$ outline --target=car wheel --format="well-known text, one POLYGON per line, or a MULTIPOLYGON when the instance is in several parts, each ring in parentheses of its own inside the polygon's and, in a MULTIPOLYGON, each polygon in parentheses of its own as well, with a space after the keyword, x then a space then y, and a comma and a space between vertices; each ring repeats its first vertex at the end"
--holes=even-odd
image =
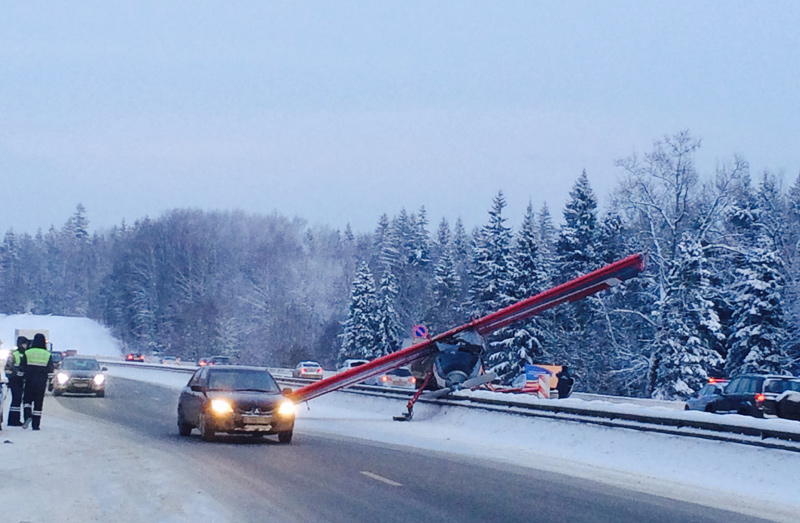
POLYGON ((200 427, 201 440, 209 442, 214 441, 216 434, 214 430, 210 428, 209 424, 206 417, 205 413, 202 413, 200 420, 200 427))
POLYGON ((705 409, 706 412, 712 413, 716 413, 716 410, 713 405, 708 405, 705 409))
POLYGON ((103 398, 105 395, 105 391, 98 391, 96 394, 97 397, 99 398, 103 398))
POLYGON ((293 430, 289 430, 287 431, 279 432, 278 434, 278 438, 279 442, 283 444, 287 444, 291 443, 293 435, 293 430))
POLYGON ((52 390, 53 396, 61 396, 63 392, 58 389, 54 389, 52 390))
POLYGON ((191 434, 193 428, 191 424, 186 423, 179 419, 178 424, 179 432, 180 436, 185 437, 189 437, 191 434))
POLYGON ((690 410, 688 405, 685 404, 684 406, 684 410, 686 410, 686 411, 690 410))

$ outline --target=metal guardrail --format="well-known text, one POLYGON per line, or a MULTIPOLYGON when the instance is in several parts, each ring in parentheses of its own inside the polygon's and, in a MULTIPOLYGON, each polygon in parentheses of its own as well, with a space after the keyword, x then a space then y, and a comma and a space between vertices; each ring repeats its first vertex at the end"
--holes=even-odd
MULTIPOLYGON (((690 420, 683 418, 606 410, 590 407, 563 406, 556 401, 551 403, 530 403, 522 401, 515 401, 513 397, 493 398, 484 398, 454 395, 444 398, 430 399, 422 395, 419 401, 430 404, 476 409, 508 414, 543 418, 681 436, 738 443, 768 448, 800 452, 800 423, 797 432, 770 429, 721 421, 690 420)), ((395 389, 358 384, 341 390, 346 393, 381 397, 406 401, 415 393, 411 390, 395 389)), ((153 369, 164 371, 193 373, 198 367, 184 368, 154 364, 104 360, 104 364, 153 369)), ((313 380, 286 376, 287 369, 268 368, 282 385, 299 386, 307 385, 313 380)))

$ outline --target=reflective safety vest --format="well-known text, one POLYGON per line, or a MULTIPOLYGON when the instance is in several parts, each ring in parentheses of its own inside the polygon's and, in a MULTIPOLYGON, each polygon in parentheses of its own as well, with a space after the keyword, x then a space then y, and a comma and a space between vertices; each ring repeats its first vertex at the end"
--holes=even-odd
POLYGON ((25 353, 26 360, 28 366, 41 367, 47 367, 51 357, 51 353, 46 349, 34 347, 35 348, 28 348, 25 353))
POLYGON ((18 349, 16 349, 12 352, 13 362, 15 367, 18 367, 20 364, 23 352, 18 349))

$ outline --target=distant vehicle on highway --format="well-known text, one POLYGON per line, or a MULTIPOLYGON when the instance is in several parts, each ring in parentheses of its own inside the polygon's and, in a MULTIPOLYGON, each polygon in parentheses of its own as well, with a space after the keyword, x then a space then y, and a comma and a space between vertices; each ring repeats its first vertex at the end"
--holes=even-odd
POLYGON ((319 363, 314 361, 300 361, 291 373, 293 377, 298 378, 323 379, 323 369, 319 363))
POLYGON ((179 365, 180 363, 180 358, 173 356, 166 355, 161 357, 160 363, 163 364, 179 365))
POLYGON ((145 355, 142 353, 128 353, 125 359, 126 361, 137 362, 145 362, 145 355))
POLYGON ((213 356, 207 360, 207 365, 233 365, 234 363, 231 357, 225 356, 213 356))
POLYGON ((277 434, 280 443, 291 443, 295 417, 295 405, 281 390, 270 373, 264 368, 259 367, 208 365, 197 370, 180 394, 177 420, 180 436, 189 437, 193 429, 198 428, 203 441, 214 441, 217 433, 236 434, 269 435, 277 434))
POLYGON ((776 397, 776 413, 778 417, 783 418, 796 420, 800 421, 800 392, 792 390, 787 390, 776 397))
POLYGON ((54 396, 59 396, 64 393, 91 393, 103 398, 105 394, 105 375, 106 367, 102 367, 94 357, 72 356, 64 359, 59 370, 53 379, 53 387, 52 391, 54 396))
POLYGON ((337 369, 339 373, 362 365, 370 361, 366 359, 347 359, 339 365, 337 369))
POLYGON ((693 398, 688 399, 685 403, 685 410, 711 411, 708 406, 713 401, 721 398, 723 392, 730 380, 724 379, 710 378, 708 383, 701 388, 693 398))
POLYGON ((800 378, 780 375, 746 374, 732 379, 725 389, 721 396, 708 403, 707 410, 711 412, 730 412, 762 418, 766 415, 776 416, 776 398, 782 393, 789 390, 800 392, 800 378))
POLYGON ((364 384, 376 386, 405 388, 413 390, 416 389, 416 379, 413 375, 410 369, 403 367, 404 368, 393 369, 382 375, 374 377, 364 381, 364 384))

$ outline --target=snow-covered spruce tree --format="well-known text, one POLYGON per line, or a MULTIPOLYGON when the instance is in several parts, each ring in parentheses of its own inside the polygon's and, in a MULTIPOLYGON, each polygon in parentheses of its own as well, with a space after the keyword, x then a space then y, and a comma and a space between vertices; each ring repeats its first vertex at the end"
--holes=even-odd
POLYGON ((398 314, 395 307, 398 291, 396 280, 392 272, 386 269, 380 281, 377 298, 378 302, 377 311, 378 320, 377 329, 377 345, 375 350, 370 357, 377 357, 385 355, 395 351, 401 347, 402 333, 398 314))
POLYGON ((668 282, 670 290, 667 294, 667 302, 661 308, 667 333, 658 340, 662 345, 658 349, 662 357, 653 397, 668 399, 677 398, 686 399, 707 383, 710 375, 721 367, 724 359, 713 347, 724 340, 723 329, 711 298, 716 293, 711 284, 711 274, 705 252, 700 242, 687 232, 678 247, 678 254, 669 273, 668 282))
POLYGON ((349 358, 370 358, 377 352, 377 332, 380 321, 377 311, 376 291, 373 276, 366 262, 361 262, 351 288, 351 301, 347 318, 343 325, 342 342, 339 357, 340 361, 349 358))
POLYGON ((787 348, 787 356, 790 366, 789 371, 795 375, 800 374, 800 174, 790 189, 787 197, 785 223, 786 231, 786 244, 787 250, 785 260, 787 276, 785 296, 786 315, 789 327, 787 333, 789 341, 787 348))
MULTIPOLYGON (((597 202, 584 170, 574 185, 564 211, 564 222, 560 228, 556 248, 556 283, 562 283, 589 272, 601 266, 601 249, 597 215, 597 202)), ((602 328, 596 324, 598 319, 591 305, 592 298, 588 298, 554 310, 558 328, 556 334, 560 337, 554 346, 557 363, 570 365, 583 383, 599 383, 603 369, 601 353, 607 349, 600 344, 598 333, 602 328)))
MULTIPOLYGON (((489 223, 481 228, 476 234, 473 266, 472 285, 470 292, 470 304, 473 317, 480 317, 506 307, 515 301, 513 294, 514 271, 511 252, 512 233, 510 228, 505 225, 506 219, 502 214, 506 204, 503 194, 499 192, 493 200, 493 205, 489 212, 489 223)), ((513 336, 513 332, 507 327, 494 333, 488 341, 489 355, 487 359, 490 369, 505 376, 510 372, 505 353, 509 350, 509 341, 513 336)))
POLYGON ((438 243, 440 252, 438 261, 434 269, 434 274, 432 286, 433 302, 425 318, 430 332, 436 334, 444 332, 464 322, 461 281, 456 269, 456 264, 453 258, 453 249, 450 241, 443 243, 444 238, 438 243))
POLYGON ((476 236, 473 259, 472 286, 470 290, 470 304, 473 317, 479 317, 498 310, 513 302, 511 291, 513 283, 511 259, 511 242, 512 236, 511 229, 505 225, 506 219, 502 214, 506 204, 503 194, 499 192, 493 200, 493 205, 489 212, 489 223, 481 228, 476 236))
MULTIPOLYGON (((518 322, 504 329, 506 336, 497 342, 498 350, 490 355, 490 361, 493 369, 504 382, 509 382, 523 371, 525 363, 547 363, 550 359, 546 353, 546 346, 548 342, 548 332, 553 330, 551 315, 539 315, 524 321, 518 322)), ((513 284, 510 290, 510 295, 514 301, 525 299, 549 287, 550 283, 549 273, 539 248, 534 213, 530 203, 523 218, 523 222, 516 235, 511 254, 513 284)))
POLYGON ((589 184, 588 176, 584 170, 576 182, 570 194, 570 198, 564 210, 564 222, 560 229, 556 247, 561 282, 567 281, 600 267, 603 263, 600 258, 601 248, 599 234, 597 214, 597 200, 589 184))
POLYGON ((736 304, 733 315, 732 341, 728 354, 725 367, 728 376, 749 372, 781 373, 788 369, 788 363, 784 350, 786 339, 786 324, 782 294, 784 290, 783 264, 769 236, 765 233, 758 238, 757 245, 751 248, 744 256, 743 263, 736 270, 736 279, 733 287, 736 304))

